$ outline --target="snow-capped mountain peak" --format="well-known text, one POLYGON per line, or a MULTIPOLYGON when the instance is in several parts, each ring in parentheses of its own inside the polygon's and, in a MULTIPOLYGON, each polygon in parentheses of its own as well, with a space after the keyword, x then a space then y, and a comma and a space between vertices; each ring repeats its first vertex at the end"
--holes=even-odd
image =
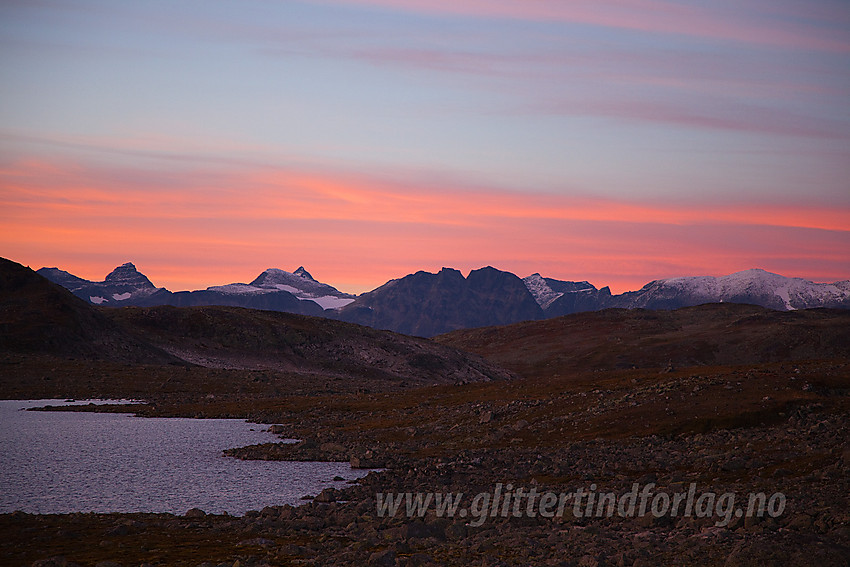
POLYGON ((787 277, 758 268, 754 268, 719 277, 707 276, 670 278, 653 281, 637 292, 631 292, 623 295, 632 297, 629 306, 648 307, 677 298, 678 303, 694 304, 713 302, 727 302, 750 303, 781 310, 791 310, 815 307, 836 306, 850 300, 850 281, 827 283, 817 283, 801 278, 787 277))
POLYGON ((249 284, 245 288, 243 292, 250 293, 259 293, 273 291, 287 291, 299 299, 317 302, 324 309, 336 309, 354 301, 354 296, 344 293, 329 285, 316 281, 302 265, 294 272, 290 272, 276 268, 268 268, 249 284))
POLYGON ((133 263, 127 262, 111 271, 102 282, 89 281, 57 268, 42 268, 37 272, 51 281, 69 289, 74 294, 92 303, 110 305, 120 305, 137 304, 163 290, 155 286, 145 275, 138 271, 133 263))
POLYGON ((538 272, 522 279, 526 286, 537 302, 544 310, 557 300, 566 294, 573 294, 583 292, 597 291, 595 287, 586 281, 577 282, 573 281, 565 281, 542 277, 538 272))
POLYGON ((269 268, 263 271, 250 285, 259 286, 272 286, 280 284, 291 286, 297 284, 311 283, 320 284, 301 266, 295 272, 291 272, 277 268, 269 268))

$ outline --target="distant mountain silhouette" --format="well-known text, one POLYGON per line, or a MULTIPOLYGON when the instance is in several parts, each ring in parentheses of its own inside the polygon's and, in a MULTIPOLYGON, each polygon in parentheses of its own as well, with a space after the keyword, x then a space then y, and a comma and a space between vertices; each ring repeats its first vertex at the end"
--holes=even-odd
POLYGON ((850 280, 827 284, 786 277, 759 269, 752 269, 720 277, 703 276, 654 280, 639 290, 613 295, 608 287, 598 289, 587 281, 563 281, 534 274, 521 280, 514 274, 489 267, 471 271, 467 277, 457 270, 446 267, 436 274, 422 271, 392 280, 370 292, 357 296, 341 292, 328 284, 319 282, 302 266, 292 272, 274 268, 267 269, 249 283, 237 283, 210 287, 204 290, 173 292, 156 286, 131 263, 126 263, 112 271, 103 282, 92 282, 56 268, 42 268, 39 273, 70 290, 83 300, 105 306, 196 306, 221 305, 322 316, 412 335, 427 337, 457 329, 506 324, 611 308, 673 309, 701 304, 730 302, 758 305, 782 311, 818 307, 850 309, 850 280))
POLYGON ((158 288, 130 262, 116 268, 101 282, 89 281, 57 268, 41 268, 39 274, 71 291, 85 301, 104 306, 145 306, 170 305, 183 307, 213 305, 232 306, 313 315, 321 315, 326 308, 342 306, 353 301, 354 296, 340 292, 331 286, 318 282, 302 267, 292 273, 277 269, 268 269, 249 284, 238 283, 210 287, 204 290, 172 292, 164 288, 158 288))
POLYGON ((488 267, 472 271, 466 279, 458 270, 444 268, 437 274, 421 271, 397 280, 393 280, 373 291, 360 296, 351 304, 342 308, 334 316, 346 321, 418 336, 431 336, 452 330, 480 326, 506 324, 519 321, 542 318, 543 312, 521 279, 513 274, 488 267))

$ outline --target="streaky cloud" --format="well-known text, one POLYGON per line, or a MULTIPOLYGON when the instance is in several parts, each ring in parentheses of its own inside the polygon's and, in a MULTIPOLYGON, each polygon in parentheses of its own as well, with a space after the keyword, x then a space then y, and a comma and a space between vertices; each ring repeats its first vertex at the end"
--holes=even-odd
POLYGON ((796 11, 782 10, 785 20, 779 25, 764 16, 771 13, 772 5, 759 4, 759 12, 748 17, 741 15, 740 5, 731 6, 720 2, 697 5, 657 0, 626 0, 614 1, 582 0, 567 3, 557 0, 541 0, 532 2, 518 0, 323 0, 324 3, 372 7, 446 16, 458 16, 591 25, 651 33, 673 35, 795 49, 809 49, 845 53, 850 52, 850 41, 842 30, 829 25, 840 10, 825 12, 819 26, 810 23, 811 13, 807 12, 804 4, 796 11))

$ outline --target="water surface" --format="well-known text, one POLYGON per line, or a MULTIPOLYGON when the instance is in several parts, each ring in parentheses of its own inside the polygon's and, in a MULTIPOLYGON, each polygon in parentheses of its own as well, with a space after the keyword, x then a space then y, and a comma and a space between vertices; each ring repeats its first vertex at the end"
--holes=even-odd
POLYGON ((347 463, 321 463, 245 461, 222 456, 223 449, 279 440, 277 436, 260 430, 267 427, 233 419, 143 418, 127 414, 27 411, 21 408, 63 404, 61 400, 4 401, 0 401, 0 513, 20 510, 31 513, 112 512, 167 512, 181 514, 194 506, 210 513, 244 514, 247 510, 258 510, 268 505, 299 504, 304 494, 316 494, 327 486, 343 487, 345 482, 332 480, 336 475, 351 480, 369 472, 351 469, 347 463))

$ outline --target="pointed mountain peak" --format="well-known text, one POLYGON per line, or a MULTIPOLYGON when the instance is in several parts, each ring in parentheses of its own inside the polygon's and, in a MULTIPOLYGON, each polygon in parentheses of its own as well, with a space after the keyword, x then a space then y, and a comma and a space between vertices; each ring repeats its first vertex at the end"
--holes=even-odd
POLYGON ((316 281, 308 271, 302 266, 301 266, 293 272, 294 275, 307 279, 314 281, 316 281))
POLYGON ((138 271, 133 263, 127 262, 115 268, 111 273, 106 276, 104 283, 126 285, 141 288, 153 288, 155 287, 149 279, 143 274, 138 271))
POLYGON ((121 274, 132 273, 138 272, 135 266, 132 262, 127 262, 117 267, 105 277, 108 280, 115 277, 121 274))

